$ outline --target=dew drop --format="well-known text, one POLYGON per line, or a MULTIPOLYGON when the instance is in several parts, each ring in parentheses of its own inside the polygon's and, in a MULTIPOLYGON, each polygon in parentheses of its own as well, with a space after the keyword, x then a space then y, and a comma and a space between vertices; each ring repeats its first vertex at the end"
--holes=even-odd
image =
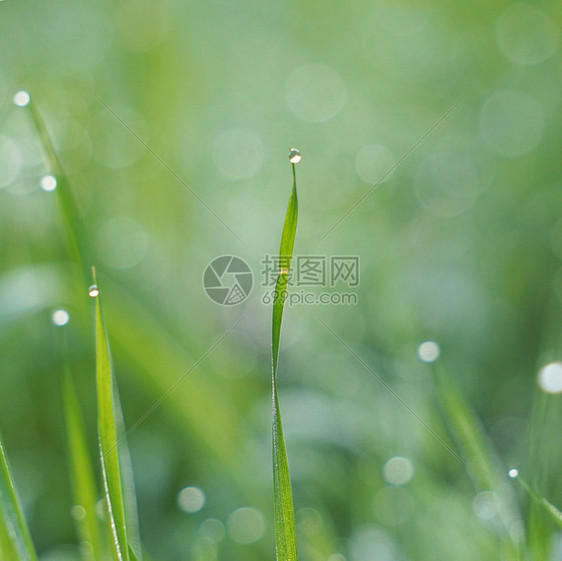
POLYGON ((52 175, 46 175, 41 178, 40 185, 41 189, 48 192, 53 191, 56 189, 57 185, 57 178, 52 175))
POLYGON ((295 148, 291 148, 290 151, 289 155, 289 159, 290 163, 295 164, 299 163, 300 162, 302 158, 301 154, 299 150, 295 148))
POLYGON ((88 292, 89 296, 93 298, 97 297, 99 294, 99 289, 97 285, 95 284, 94 284, 89 287, 88 292))
POLYGON ((24 90, 20 90, 22 91, 19 91, 14 95, 13 100, 14 104, 19 107, 24 107, 28 105, 30 101, 30 96, 28 92, 24 90))

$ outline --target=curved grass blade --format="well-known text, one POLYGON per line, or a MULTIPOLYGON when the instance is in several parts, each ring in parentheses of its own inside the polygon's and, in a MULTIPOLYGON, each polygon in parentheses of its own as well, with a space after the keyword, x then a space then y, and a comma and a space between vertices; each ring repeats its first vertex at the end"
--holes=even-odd
POLYGON ((295 163, 292 163, 293 179, 293 185, 283 230, 280 248, 280 270, 275 289, 273 308, 272 335, 272 397, 273 419, 272 427, 273 437, 273 466, 275 521, 276 553, 276 561, 294 561, 298 559, 296 538, 295 519, 288 461, 283 432, 277 387, 277 374, 281 326, 295 238, 298 214, 298 203, 296 183, 295 163))
POLYGON ((0 435, 0 558, 15 561, 37 561, 37 557, 15 488, 10 471, 0 435))
POLYGON ((98 492, 90 455, 88 449, 82 411, 78 399, 68 360, 68 353, 64 352, 64 359, 65 366, 62 384, 63 406, 67 436, 67 451, 73 494, 73 499, 76 505, 80 505, 85 511, 84 517, 76 522, 80 540, 88 542, 93 546, 89 558, 102 559, 100 537, 96 507, 98 492))
POLYGON ((130 561, 122 483, 121 478, 115 410, 113 369, 107 333, 104 321, 100 292, 95 270, 93 268, 94 282, 97 287, 95 320, 96 330, 96 371, 98 406, 98 428, 102 471, 105 495, 112 538, 112 548, 114 561, 130 561))
POLYGON ((76 201, 71 189, 70 183, 59 158, 42 116, 32 99, 28 105, 32 120, 45 151, 52 171, 57 181, 57 197, 65 228, 68 238, 72 254, 86 279, 88 274, 87 264, 89 260, 89 245, 87 236, 83 232, 82 222, 76 201))

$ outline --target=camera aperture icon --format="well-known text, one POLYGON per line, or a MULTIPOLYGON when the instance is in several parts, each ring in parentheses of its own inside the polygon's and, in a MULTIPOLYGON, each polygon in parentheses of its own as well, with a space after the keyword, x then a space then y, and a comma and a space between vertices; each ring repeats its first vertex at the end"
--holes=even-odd
POLYGON ((253 285, 253 274, 248 264, 242 259, 235 256, 226 255, 218 257, 211 261, 206 268, 203 277, 203 285, 206 292, 210 299, 219 304, 227 306, 239 304, 245 300, 251 292, 253 285))

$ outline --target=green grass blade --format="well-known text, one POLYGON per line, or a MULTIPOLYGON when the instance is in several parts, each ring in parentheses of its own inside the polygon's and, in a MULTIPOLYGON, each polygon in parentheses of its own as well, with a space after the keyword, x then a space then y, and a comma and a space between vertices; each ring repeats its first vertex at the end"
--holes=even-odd
POLYGON ((509 552, 512 559, 520 559, 522 555, 521 544, 509 530, 513 522, 521 520, 521 516, 516 506, 514 499, 508 487, 504 485, 503 469, 493 448, 487 437, 484 429, 471 405, 467 402, 451 374, 446 368, 437 365, 435 369, 435 378, 437 394, 443 408, 447 422, 459 444, 466 462, 467 471, 474 482, 478 490, 494 490, 502 504, 501 515, 504 530, 501 540, 509 552))
MULTIPOLYGON (((96 311, 95 315, 96 335, 96 370, 98 405, 98 424, 101 460, 102 471, 105 495, 112 538, 112 550, 115 561, 130 561, 129 551, 119 456, 113 384, 114 380, 111 356, 106 328, 104 322, 100 291, 96 298, 96 311)), ((94 283, 99 287, 94 269, 94 283)))
POLYGON ((132 548, 129 545, 129 551, 130 561, 139 561, 139 560, 132 548))
POLYGON ((48 159, 52 172, 56 179, 57 183, 56 193, 73 257, 78 264, 86 279, 88 272, 87 264, 89 260, 89 245, 87 236, 82 231, 82 222, 76 201, 71 189, 69 180, 64 170, 42 116, 32 99, 28 106, 35 127, 48 159))
MULTIPOLYGON (((125 513, 127 524, 129 547, 129 553, 135 549, 139 552, 135 557, 139 561, 142 559, 142 551, 140 535, 137 496, 134 479, 132 460, 128 444, 127 439, 123 439, 119 444, 119 455, 122 478, 125 513)), ((125 428, 124 417, 118 392, 117 387, 114 399, 117 431, 120 435, 125 433, 125 428)))
POLYGON ((0 558, 13 561, 36 561, 37 557, 15 488, 10 472, 1 437, 0 438, 0 558))
POLYGON ((276 557, 277 561, 294 561, 298 560, 297 549, 294 510, 291 487, 289 467, 283 432, 277 387, 277 369, 282 319, 297 225, 298 207, 296 184, 295 164, 292 163, 293 185, 282 235, 280 250, 280 272, 276 284, 273 308, 272 337, 272 391, 273 413, 273 468, 275 519, 276 557))
POLYGON ((517 478, 525 490, 534 501, 539 505, 550 515, 550 519, 562 530, 562 512, 553 504, 540 494, 533 489, 531 487, 524 479, 517 475, 517 478))
POLYGON ((67 437, 67 450, 74 502, 84 508, 85 514, 82 520, 77 520, 80 541, 88 541, 92 547, 91 559, 101 559, 101 545, 96 506, 98 492, 90 454, 88 450, 82 411, 77 396, 74 383, 68 362, 68 356, 65 352, 65 370, 62 384, 63 406, 67 437))
POLYGON ((293 178, 293 183, 292 190, 287 210, 282 236, 279 253, 280 261, 280 273, 276 282, 273 315, 273 331, 272 335, 273 355, 273 372, 276 377, 277 369, 281 326, 285 301, 287 293, 286 292, 291 264, 298 217, 298 199, 297 194, 295 164, 292 164, 293 178))

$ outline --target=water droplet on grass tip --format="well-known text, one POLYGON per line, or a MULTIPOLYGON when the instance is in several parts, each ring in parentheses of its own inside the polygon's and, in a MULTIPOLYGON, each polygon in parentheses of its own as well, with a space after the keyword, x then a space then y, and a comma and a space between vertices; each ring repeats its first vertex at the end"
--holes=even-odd
POLYGON ((289 155, 289 159, 290 163, 295 164, 299 163, 300 162, 302 158, 301 154, 299 150, 295 148, 291 148, 290 151, 289 155))
POLYGON ((90 297, 94 298, 98 296, 99 294, 99 289, 97 285, 93 284, 88 289, 88 293, 90 297))
POLYGON ((30 101, 30 96, 28 92, 23 90, 19 91, 14 95, 13 100, 14 104, 19 107, 24 107, 28 105, 30 101))
POLYGON ((41 178, 40 185, 41 189, 48 192, 53 191, 55 190, 57 186, 57 182, 56 178, 52 175, 46 175, 41 178))
POLYGON ((518 470, 515 468, 513 468, 508 471, 508 476, 511 478, 517 478, 519 474, 518 470))

